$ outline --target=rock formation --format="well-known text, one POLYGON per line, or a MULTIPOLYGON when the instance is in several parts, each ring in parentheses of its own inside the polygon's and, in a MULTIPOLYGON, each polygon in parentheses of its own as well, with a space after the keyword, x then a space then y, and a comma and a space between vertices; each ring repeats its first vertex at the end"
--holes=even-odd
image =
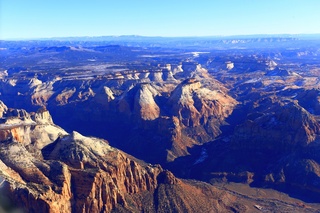
POLYGON ((320 125, 310 113, 296 103, 290 102, 286 104, 275 105, 271 111, 253 120, 247 120, 244 124, 237 127, 235 131, 234 139, 239 142, 241 141, 251 143, 250 147, 260 147, 264 144, 268 146, 280 147, 289 147, 291 148, 299 146, 305 146, 312 142, 318 140, 318 136, 320 133, 320 125))
POLYGON ((222 191, 210 185, 201 182, 181 180, 175 177, 171 172, 164 170, 158 165, 154 166, 137 160, 121 151, 110 146, 106 140, 83 136, 77 132, 67 134, 61 129, 53 124, 48 112, 43 108, 32 116, 23 110, 15 110, 9 109, 1 102, 5 115, 11 115, 12 119, 18 120, 25 119, 25 123, 20 123, 19 127, 9 126, 7 122, 0 124, 0 128, 4 128, 15 137, 9 138, 1 138, 0 145, 0 176, 5 180, 1 190, 8 196, 21 208, 28 212, 118 212, 128 211, 133 212, 165 212, 169 210, 179 212, 219 212, 224 211, 228 212, 232 209, 246 209, 246 206, 241 204, 241 198, 222 191), (32 144, 35 140, 46 141, 42 146, 36 146, 32 144), (37 134, 36 127, 42 128, 43 134, 37 134), (47 130, 60 130, 58 135, 47 130), (22 132, 14 133, 16 128, 20 128, 22 132), (42 136, 46 134, 51 134, 51 138, 42 136), (30 128, 29 119, 34 128, 30 128), (51 127, 46 129, 42 126, 51 127))

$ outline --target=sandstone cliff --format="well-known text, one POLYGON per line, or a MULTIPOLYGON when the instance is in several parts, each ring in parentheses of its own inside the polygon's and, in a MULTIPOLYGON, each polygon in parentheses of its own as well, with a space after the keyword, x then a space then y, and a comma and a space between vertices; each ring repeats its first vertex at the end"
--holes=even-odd
POLYGON ((244 145, 253 148, 257 147, 260 149, 266 148, 267 149, 272 149, 282 151, 287 150, 291 150, 297 147, 302 147, 307 145, 312 142, 319 140, 320 126, 316 119, 307 111, 296 103, 294 102, 287 103, 276 104, 269 110, 261 116, 253 120, 248 120, 243 124, 238 126, 235 131, 234 137, 234 141, 238 143, 251 143, 244 145))
MULTIPOLYGON (((29 110, 36 110, 38 106, 46 106, 50 111, 58 124, 70 131, 75 130, 100 137, 107 138, 111 144, 145 160, 160 163, 164 163, 189 154, 188 149, 196 145, 211 141, 221 134, 221 126, 226 124, 225 119, 230 115, 237 103, 228 93, 227 89, 210 75, 207 70, 195 62, 184 62, 180 65, 165 65, 149 70, 129 70, 112 73, 108 76, 93 78, 72 77, 66 76, 62 78, 55 76, 48 79, 43 79, 37 76, 30 78, 14 78, 0 81, 0 89, 1 95, 11 107, 24 106, 29 110), (144 155, 146 151, 151 152, 153 157, 144 155), (107 129, 111 129, 116 134, 108 133, 107 129), (94 124, 87 127, 89 123, 94 124)), ((45 122, 37 114, 37 122, 45 122)))
MULTIPOLYGON (((19 128, 24 129, 23 136, 18 133, 19 139, 14 138, 0 138, 0 175, 4 180, 1 193, 8 195, 16 204, 27 212, 62 212, 140 212, 167 212, 168 210, 176 212, 228 212, 235 209, 244 211, 247 207, 241 203, 241 198, 224 192, 210 185, 204 183, 177 179, 171 172, 164 170, 160 167, 144 163, 110 146, 106 140, 83 136, 77 132, 66 134, 63 130, 56 126, 61 132, 57 135, 51 135, 52 138, 41 146, 30 147, 35 139, 48 140, 40 134, 35 134, 27 123, 20 123, 19 128)), ((45 125, 54 126, 46 109, 42 109, 32 116, 22 110, 14 111, 13 119, 24 119, 33 121, 32 126, 36 127, 45 125)), ((12 134, 17 127, 2 123, 0 127, 4 127, 12 134)), ((6 105, 1 104, 6 116, 6 105)), ((45 128, 41 131, 48 134, 45 128)))

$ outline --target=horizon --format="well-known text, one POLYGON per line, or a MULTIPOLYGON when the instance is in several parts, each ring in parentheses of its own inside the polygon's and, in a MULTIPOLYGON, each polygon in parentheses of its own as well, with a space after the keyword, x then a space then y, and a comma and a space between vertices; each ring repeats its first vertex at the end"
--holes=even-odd
POLYGON ((189 39, 204 38, 212 39, 227 38, 268 38, 268 37, 272 38, 277 37, 290 38, 290 37, 294 38, 317 37, 319 36, 320 39, 320 33, 298 33, 294 34, 246 34, 224 35, 214 35, 192 36, 162 36, 132 35, 111 35, 89 36, 69 36, 53 37, 49 37, 27 38, 1 38, 0 41, 27 41, 46 40, 50 40, 69 39, 67 38, 73 39, 77 39, 92 38, 90 39, 99 38, 131 38, 149 38, 170 39, 186 39, 191 38, 189 39))
POLYGON ((108 35, 118 36, 123 35, 141 35, 147 37, 204 37, 250 35, 316 34, 320 34, 320 27, 317 22, 320 18, 317 8, 320 8, 320 1, 314 0, 303 1, 299 0, 266 1, 244 0, 240 2, 236 0, 225 1, 219 0, 214 2, 206 0, 197 3, 190 0, 162 1, 151 1, 138 0, 133 2, 128 0, 110 1, 103 1, 99 0, 70 2, 61 0, 51 1, 32 0, 28 1, 19 0, 9 1, 0 1, 0 40, 23 40, 64 37, 96 37, 108 35))

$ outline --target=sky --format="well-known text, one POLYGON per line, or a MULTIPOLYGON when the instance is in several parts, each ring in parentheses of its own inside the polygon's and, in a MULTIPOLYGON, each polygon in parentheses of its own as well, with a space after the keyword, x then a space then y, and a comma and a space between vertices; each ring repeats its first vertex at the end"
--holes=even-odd
POLYGON ((311 34, 320 33, 320 0, 0 0, 0 39, 25 39, 78 36, 138 35, 145 36, 164 36, 168 37, 183 36, 249 35, 256 34, 311 34))

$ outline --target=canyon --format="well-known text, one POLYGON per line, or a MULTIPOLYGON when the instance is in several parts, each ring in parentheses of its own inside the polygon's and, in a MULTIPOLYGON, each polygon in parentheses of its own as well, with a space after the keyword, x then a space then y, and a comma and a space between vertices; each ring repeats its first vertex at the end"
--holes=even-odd
POLYGON ((2 187, 6 189, 8 199, 21 203, 20 208, 35 213, 39 208, 43 212, 248 212, 260 211, 255 205, 262 207, 264 211, 315 212, 319 210, 320 192, 320 159, 318 155, 320 136, 320 118, 319 55, 318 40, 288 39, 241 39, 237 40, 195 41, 196 45, 183 41, 177 46, 169 41, 165 44, 158 41, 136 43, 132 41, 115 46, 113 41, 98 42, 90 41, 80 43, 76 41, 2 42, 0 76, 0 153, 1 178, 5 180, 2 187), (259 189, 263 195, 256 197, 249 193, 259 189), (156 43, 161 47, 154 47, 156 43))

